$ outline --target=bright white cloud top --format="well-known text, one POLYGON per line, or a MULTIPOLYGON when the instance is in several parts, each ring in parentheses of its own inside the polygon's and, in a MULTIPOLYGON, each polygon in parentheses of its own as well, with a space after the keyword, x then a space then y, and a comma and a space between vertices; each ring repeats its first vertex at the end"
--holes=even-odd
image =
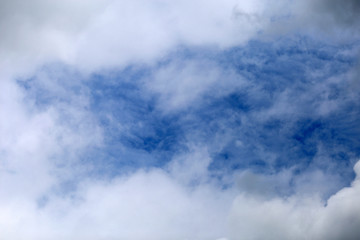
POLYGON ((228 239, 360 239, 360 88, 359 73, 360 1, 316 0, 244 1, 240 0, 144 1, 79 0, 48 1, 42 0, 22 1, 0 1, 0 239, 228 239))

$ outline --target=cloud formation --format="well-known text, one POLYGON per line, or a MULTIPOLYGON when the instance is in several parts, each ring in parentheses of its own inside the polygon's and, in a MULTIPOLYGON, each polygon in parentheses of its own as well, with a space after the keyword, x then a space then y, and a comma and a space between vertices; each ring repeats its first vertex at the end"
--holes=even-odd
POLYGON ((359 239, 360 211, 358 204, 360 198, 359 127, 359 32, 358 1, 319 0, 315 1, 262 0, 190 1, 137 0, 133 1, 49 1, 37 0, 30 1, 0 1, 0 117, 0 235, 2 239, 247 239, 359 239))
MULTIPOLYGON (((1 235, 7 239, 19 239, 23 238, 40 239, 52 238, 57 239, 113 239, 117 238, 136 239, 185 239, 189 238, 200 239, 215 239, 226 236, 230 239, 261 239, 265 237, 271 239, 336 239, 340 238, 351 239, 356 239, 360 234, 357 227, 360 220, 360 209, 356 207, 360 197, 359 180, 359 162, 354 167, 357 176, 350 186, 341 190, 329 198, 326 203, 317 197, 305 198, 295 195, 288 198, 283 198, 254 195, 250 192, 245 191, 236 197, 236 189, 222 189, 215 183, 207 182, 192 186, 184 185, 175 175, 183 173, 183 169, 176 167, 170 172, 159 169, 154 169, 147 171, 139 171, 129 176, 116 178, 109 182, 89 180, 80 185, 74 194, 63 196, 50 195, 41 207, 29 204, 28 199, 21 198, 7 205, 2 204, 2 216, 0 220, 4 228, 1 235), (18 225, 23 227, 21 233, 17 229, 18 225)), ((196 165, 199 156, 197 152, 184 157, 196 165)), ((198 173, 187 173, 193 177, 199 177, 198 173)), ((202 170, 200 176, 205 177, 206 171, 202 170)))
POLYGON ((360 200, 359 177, 359 171, 360 161, 353 167, 357 175, 350 187, 342 189, 328 199, 326 203, 322 202, 320 199, 291 197, 286 199, 281 199, 277 198, 264 200, 255 198, 244 194, 237 197, 233 204, 230 220, 232 235, 231 239, 319 239, 357 239, 360 235, 358 227, 360 219, 360 210, 356 203, 360 200))

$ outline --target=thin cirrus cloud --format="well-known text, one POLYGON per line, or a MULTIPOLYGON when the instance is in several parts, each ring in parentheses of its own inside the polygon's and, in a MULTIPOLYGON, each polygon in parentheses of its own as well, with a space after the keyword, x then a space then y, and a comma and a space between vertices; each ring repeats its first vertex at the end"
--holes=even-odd
POLYGON ((57 1, 53 3, 37 0, 32 2, 2 1, 0 5, 2 37, 0 41, 0 215, 0 235, 2 239, 278 239, 357 239, 360 235, 357 227, 360 221, 359 196, 359 118, 359 57, 357 1, 265 1, 146 1, 57 1))

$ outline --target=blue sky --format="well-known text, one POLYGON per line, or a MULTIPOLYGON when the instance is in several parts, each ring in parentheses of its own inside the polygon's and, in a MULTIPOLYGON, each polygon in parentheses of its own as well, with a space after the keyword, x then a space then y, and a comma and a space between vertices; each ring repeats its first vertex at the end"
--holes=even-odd
POLYGON ((357 1, 294 1, 282 0, 275 3, 265 0, 250 2, 237 0, 215 1, 81 1, 56 1, 52 5, 43 0, 0 2, 0 22, 4 37, 0 42, 0 113, 0 235, 5 239, 210 239, 218 240, 251 239, 359 239, 360 209, 359 167, 360 145, 359 18, 356 14, 360 7, 357 1))

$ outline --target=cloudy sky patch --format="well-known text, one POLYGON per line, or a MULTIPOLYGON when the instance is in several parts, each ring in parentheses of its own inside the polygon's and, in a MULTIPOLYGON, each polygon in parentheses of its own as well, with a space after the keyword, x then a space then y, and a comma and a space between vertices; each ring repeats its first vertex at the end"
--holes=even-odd
POLYGON ((294 1, 282 0, 275 3, 266 0, 186 1, 141 0, 131 1, 33 1, 0 1, 0 221, 0 239, 7 239, 266 239, 360 239, 359 177, 360 133, 359 32, 358 1, 294 1))

